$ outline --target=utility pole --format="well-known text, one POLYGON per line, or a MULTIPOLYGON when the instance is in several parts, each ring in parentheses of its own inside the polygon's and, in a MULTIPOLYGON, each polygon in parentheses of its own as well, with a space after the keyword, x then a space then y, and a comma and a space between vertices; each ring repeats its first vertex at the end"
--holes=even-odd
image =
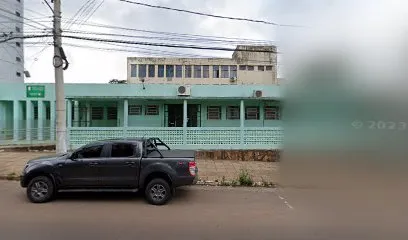
POLYGON ((54 5, 53 26, 54 50, 54 55, 53 62, 55 70, 55 88, 56 110, 56 150, 57 154, 67 152, 67 137, 66 116, 65 97, 64 88, 63 69, 64 71, 63 62, 64 57, 65 59, 65 55, 62 51, 61 28, 61 0, 53 0, 54 5))

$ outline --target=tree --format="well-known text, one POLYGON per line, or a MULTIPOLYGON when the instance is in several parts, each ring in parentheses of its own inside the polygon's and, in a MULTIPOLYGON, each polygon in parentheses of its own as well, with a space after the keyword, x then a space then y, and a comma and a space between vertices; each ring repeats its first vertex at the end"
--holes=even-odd
POLYGON ((109 84, 127 84, 127 80, 123 80, 113 79, 109 81, 109 84))

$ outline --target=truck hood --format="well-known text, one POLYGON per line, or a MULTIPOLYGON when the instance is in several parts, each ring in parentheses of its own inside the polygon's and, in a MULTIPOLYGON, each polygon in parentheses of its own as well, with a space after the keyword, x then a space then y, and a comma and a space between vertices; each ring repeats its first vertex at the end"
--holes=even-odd
POLYGON ((70 155, 70 153, 63 153, 65 154, 60 154, 44 156, 29 160, 27 163, 28 164, 40 163, 42 162, 49 161, 53 161, 58 160, 62 158, 64 158, 64 159, 70 155))

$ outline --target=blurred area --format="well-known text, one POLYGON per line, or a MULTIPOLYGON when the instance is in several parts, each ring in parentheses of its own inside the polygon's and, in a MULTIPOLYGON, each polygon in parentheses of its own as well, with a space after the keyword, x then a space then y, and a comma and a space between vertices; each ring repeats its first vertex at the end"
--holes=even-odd
POLYGON ((408 1, 326 1, 331 3, 320 7, 321 14, 315 17, 304 30, 288 32, 284 37, 286 42, 284 63, 287 71, 283 117, 285 124, 285 144, 280 174, 280 183, 290 199, 296 199, 298 206, 307 206, 311 218, 317 219, 316 225, 332 223, 343 230, 350 229, 356 234, 347 239, 370 239, 374 236, 380 239, 406 239, 407 233, 404 222, 408 220, 406 204, 408 195, 406 188, 408 181, 408 86, 407 78, 408 34, 408 1), (306 192, 298 200, 293 189, 301 189, 306 192))

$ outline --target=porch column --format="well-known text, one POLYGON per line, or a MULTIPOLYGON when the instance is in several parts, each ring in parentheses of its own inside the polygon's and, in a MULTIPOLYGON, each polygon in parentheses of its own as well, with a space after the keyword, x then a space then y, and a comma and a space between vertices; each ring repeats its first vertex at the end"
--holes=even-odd
POLYGON ((124 128, 128 127, 128 99, 125 99, 123 103, 123 127, 126 127, 124 128))
POLYGON ((14 100, 13 103, 13 139, 14 141, 18 141, 19 139, 19 118, 20 120, 19 113, 20 111, 19 106, 19 102, 18 100, 14 100))
POLYGON ((67 128, 71 128, 72 126, 72 102, 69 98, 67 101, 67 128))
POLYGON ((55 104, 56 104, 54 100, 51 100, 50 103, 50 140, 53 141, 55 140, 55 121, 56 117, 55 104))
POLYGON ((38 133, 38 137, 37 137, 39 141, 41 141, 43 140, 43 136, 44 118, 44 105, 42 100, 39 100, 37 101, 38 105, 38 130, 37 128, 38 133))
POLYGON ((26 139, 27 141, 31 141, 31 134, 33 118, 32 117, 32 104, 31 100, 26 100, 26 139))
POLYGON ((89 127, 91 126, 91 106, 90 102, 86 102, 86 126, 89 127))
POLYGON ((259 118, 262 122, 262 127, 265 127, 264 115, 264 111, 265 103, 262 101, 260 101, 259 108, 259 118))
POLYGON ((74 101, 74 121, 73 126, 75 127, 79 127, 79 101, 74 101))
POLYGON ((186 144, 187 142, 187 122, 188 120, 187 115, 188 117, 187 109, 188 111, 187 105, 187 101, 188 100, 184 99, 183 104, 183 143, 186 144))
POLYGON ((240 144, 243 145, 244 143, 244 131, 245 115, 245 109, 244 100, 241 100, 240 103, 240 144))

